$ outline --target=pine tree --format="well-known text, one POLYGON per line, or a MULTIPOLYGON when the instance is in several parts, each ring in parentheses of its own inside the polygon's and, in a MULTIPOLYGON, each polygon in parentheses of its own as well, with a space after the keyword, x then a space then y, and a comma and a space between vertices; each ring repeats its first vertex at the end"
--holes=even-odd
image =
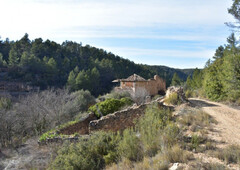
POLYGON ((19 62, 19 58, 17 52, 14 48, 12 48, 9 53, 9 65, 12 66, 16 66, 19 62))
POLYGON ((173 86, 180 86, 182 83, 182 81, 177 74, 178 73, 174 73, 171 84, 173 86))
POLYGON ((74 71, 71 71, 69 74, 67 82, 67 86, 71 89, 69 90, 72 91, 76 90, 76 73, 75 75, 74 71))
POLYGON ((236 54, 230 54, 224 57, 223 69, 224 67, 223 74, 224 74, 223 81, 224 90, 227 96, 228 100, 235 101, 239 99, 240 97, 240 53, 236 54))
POLYGON ((187 89, 191 90, 192 88, 192 81, 191 76, 188 76, 187 78, 186 85, 187 89))

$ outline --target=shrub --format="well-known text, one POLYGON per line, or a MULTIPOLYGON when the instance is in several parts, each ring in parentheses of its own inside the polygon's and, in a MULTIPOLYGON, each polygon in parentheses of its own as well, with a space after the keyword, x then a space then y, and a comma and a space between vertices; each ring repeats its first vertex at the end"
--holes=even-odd
POLYGON ((84 91, 85 90, 80 90, 78 91, 77 91, 71 94, 72 99, 73 97, 73 101, 71 101, 71 104, 72 108, 75 108, 76 112, 82 111, 80 112, 87 111, 90 106, 96 104, 95 99, 88 90, 84 91))
POLYGON ((187 151, 182 150, 179 145, 174 145, 174 146, 163 151, 163 159, 171 163, 174 163, 179 162, 183 163, 188 162, 186 161, 190 159, 190 155, 185 152, 187 151))
POLYGON ((186 98, 194 97, 193 96, 193 92, 190 90, 186 90, 185 94, 186 98))
POLYGON ((240 163, 240 146, 238 145, 231 145, 229 146, 228 146, 225 148, 216 152, 216 156, 220 159, 226 161, 228 163, 240 163))
POLYGON ((92 105, 89 109, 89 111, 91 111, 95 113, 97 117, 101 117, 101 113, 104 116, 108 114, 113 113, 123 107, 132 104, 132 100, 129 98, 116 99, 110 98, 112 99, 106 99, 105 101, 101 102, 98 103, 93 106, 92 105))
POLYGON ((50 131, 49 131, 45 133, 44 133, 40 136, 39 141, 41 141, 41 142, 46 140, 48 138, 53 138, 58 136, 55 132, 54 130, 50 131))
POLYGON ((108 98, 112 98, 116 99, 127 98, 125 97, 130 98, 131 96, 131 95, 128 91, 124 90, 119 90, 115 91, 117 90, 112 90, 111 93, 108 94, 104 96, 103 97, 107 99, 108 98))
POLYGON ((196 135, 193 135, 191 139, 191 149, 196 149, 194 150, 198 149, 200 142, 200 137, 196 135))
POLYGON ((12 104, 12 103, 11 99, 3 97, 0 97, 0 109, 4 109, 9 110, 11 108, 12 104))
POLYGON ((61 149, 59 150, 58 155, 56 158, 49 167, 49 169, 54 170, 77 169, 81 170, 98 169, 102 169, 104 166, 104 161, 103 157, 99 154, 98 154, 94 148, 90 143, 86 142, 81 142, 76 145, 74 144, 68 145, 70 146, 66 145, 61 149))
POLYGON ((169 123, 164 129, 164 130, 162 134, 162 142, 165 147, 171 147, 176 144, 179 138, 180 130, 177 125, 173 123, 169 123))
POLYGON ((49 169, 54 170, 54 169, 58 170, 58 169, 62 170, 67 169, 77 169, 81 170, 98 169, 102 169, 106 166, 104 165, 119 161, 118 160, 119 156, 117 155, 118 153, 116 149, 119 142, 120 138, 119 134, 117 135, 110 133, 102 132, 98 132, 89 138, 88 141, 81 141, 75 144, 71 144, 71 145, 68 144, 62 147, 59 151, 57 156, 54 161, 50 164, 49 169))
POLYGON ((156 103, 147 107, 145 115, 142 117, 140 119, 137 124, 137 129, 139 134, 140 132, 140 138, 143 144, 144 150, 145 150, 145 154, 149 156, 154 156, 160 148, 160 135, 165 127, 171 119, 171 113, 169 110, 159 109, 156 103))
POLYGON ((171 94, 168 96, 169 97, 165 99, 165 102, 168 104, 176 105, 180 105, 182 102, 179 97, 177 93, 175 92, 171 94))
POLYGON ((140 140, 137 136, 135 132, 131 129, 125 129, 123 133, 123 137, 119 144, 118 149, 118 151, 122 158, 123 157, 129 159, 131 161, 141 161, 143 158, 143 150, 140 144, 140 140))

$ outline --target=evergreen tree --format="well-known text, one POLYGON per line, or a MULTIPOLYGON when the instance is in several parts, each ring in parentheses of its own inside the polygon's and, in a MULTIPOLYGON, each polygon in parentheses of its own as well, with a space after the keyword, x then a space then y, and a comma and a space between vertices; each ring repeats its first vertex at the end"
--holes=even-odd
POLYGON ((192 89, 192 80, 190 75, 189 75, 186 82, 186 88, 188 89, 192 89))
POLYGON ((181 79, 179 77, 177 73, 174 73, 171 84, 173 86, 179 86, 183 83, 181 79))
POLYGON ((216 100, 221 100, 225 96, 223 87, 223 83, 221 77, 222 59, 218 58, 220 59, 215 60, 213 64, 212 64, 207 68, 205 70, 205 74, 203 86, 205 93, 209 99, 216 100))
POLYGON ((240 53, 236 54, 230 54, 226 56, 225 55, 223 66, 224 67, 223 74, 224 74, 223 81, 224 90, 229 100, 234 101, 240 99, 240 53))
POLYGON ((19 62, 20 59, 19 58, 17 52, 14 48, 12 48, 9 53, 9 60, 8 61, 10 66, 16 66, 19 62))
POLYGON ((0 68, 2 66, 6 66, 7 63, 6 62, 3 58, 3 56, 1 52, 0 55, 0 68))
POLYGON ((70 91, 72 91, 76 90, 76 73, 75 75, 74 71, 71 71, 69 74, 67 82, 67 84, 70 89, 70 91))
POLYGON ((76 82, 77 90, 83 89, 86 90, 87 78, 86 80, 85 74, 86 74, 84 70, 83 70, 79 72, 76 78, 76 82))

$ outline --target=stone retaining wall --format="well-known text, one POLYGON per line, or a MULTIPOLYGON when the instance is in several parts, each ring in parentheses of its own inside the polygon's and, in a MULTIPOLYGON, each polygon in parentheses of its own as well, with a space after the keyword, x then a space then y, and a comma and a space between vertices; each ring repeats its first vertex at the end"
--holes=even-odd
POLYGON ((80 134, 81 135, 89 134, 89 125, 90 121, 96 120, 97 118, 94 113, 90 113, 88 116, 79 121, 79 122, 72 125, 70 125, 65 128, 59 130, 58 133, 66 135, 70 135, 76 133, 76 132, 80 134))
MULTIPOLYGON (((118 111, 112 114, 105 116, 98 120, 94 120, 90 122, 89 127, 89 131, 90 133, 96 131, 102 130, 107 131, 111 131, 115 132, 117 131, 121 131, 129 127, 135 126, 134 125, 134 121, 144 114, 145 112, 145 110, 149 104, 150 103, 146 104, 143 104, 139 106, 134 106, 130 108, 120 111, 118 111)), ((157 103, 159 107, 167 108, 171 109, 171 107, 165 106, 164 107, 163 103, 153 101, 157 103)))

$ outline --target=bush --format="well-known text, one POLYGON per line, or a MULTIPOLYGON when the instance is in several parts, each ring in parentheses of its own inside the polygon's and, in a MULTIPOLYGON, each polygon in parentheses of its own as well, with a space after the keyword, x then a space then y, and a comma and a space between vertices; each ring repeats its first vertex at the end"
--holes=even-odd
POLYGON ((180 163, 185 163, 190 159, 190 155, 186 153, 187 152, 183 150, 178 146, 180 145, 174 145, 174 146, 163 151, 163 159, 171 163, 182 162, 180 163))
POLYGON ((98 169, 103 169, 105 166, 105 164, 110 164, 118 161, 119 157, 117 150, 117 147, 120 139, 120 135, 119 134, 115 134, 103 132, 98 132, 89 138, 88 141, 81 141, 76 144, 66 145, 59 150, 58 155, 54 161, 50 165, 49 169, 57 169, 55 170, 62 169, 77 169, 81 170, 98 169))
POLYGON ((79 112, 87 111, 90 106, 96 104, 95 99, 88 90, 84 91, 85 90, 81 90, 77 91, 71 94, 71 96, 74 100, 71 102, 72 108, 75 108, 76 109, 76 113, 77 112, 81 111, 79 112))
POLYGON ((190 90, 186 90, 185 94, 186 98, 194 97, 193 96, 193 92, 190 90))
POLYGON ((4 109, 9 110, 11 108, 12 104, 12 103, 11 99, 3 97, 0 97, 0 109, 4 109))
POLYGON ((162 134, 162 141, 163 145, 167 147, 171 147, 177 143, 179 138, 180 130, 177 125, 173 123, 169 123, 164 129, 164 130, 162 134))
POLYGON ((68 145, 70 146, 66 145, 58 152, 58 155, 54 161, 50 166, 49 169, 54 170, 77 169, 81 170, 98 169, 102 169, 104 166, 104 160, 102 156, 96 152, 95 148, 90 143, 86 142, 81 142, 76 145, 74 144, 68 145))
POLYGON ((123 137, 119 144, 118 149, 118 151, 122 158, 123 157, 129 159, 131 161, 141 161, 143 158, 143 150, 140 144, 140 140, 137 136, 135 132, 131 129, 125 129, 123 133, 123 137))
POLYGON ((104 116, 108 114, 113 113, 123 107, 132 104, 132 100, 129 98, 116 99, 110 98, 112 99, 106 99, 105 101, 101 102, 98 103, 93 106, 90 107, 89 110, 90 111, 94 112, 97 117, 101 117, 101 113, 104 116))
POLYGON ((175 92, 171 94, 168 96, 169 97, 165 99, 165 102, 168 104, 176 105, 180 105, 182 102, 179 97, 177 93, 175 92))
MULTIPOLYGON (((185 155, 182 150, 177 150, 175 146, 173 150, 169 151, 170 147, 175 145, 177 141, 179 130, 177 126, 171 122, 171 118, 172 118, 170 110, 160 109, 156 103, 147 107, 145 115, 140 118, 134 129, 125 129, 121 135, 118 133, 113 133, 99 132, 94 134, 86 141, 80 141, 79 143, 70 145, 62 148, 57 157, 52 163, 50 167, 52 169, 97 169, 104 168, 104 166, 109 164, 116 163, 121 159, 136 165, 143 160, 144 156, 151 157, 157 154, 158 152, 168 150, 168 154, 164 152, 168 159, 175 160, 180 160, 185 159, 185 155), (173 153, 177 154, 177 158, 173 157, 173 153), (182 159, 178 158, 179 155, 184 157, 182 159), (163 144, 162 140, 164 138, 164 144, 163 144)), ((165 158, 159 165, 159 159, 154 166, 159 167, 168 167, 165 158)), ((128 99, 120 99, 125 101, 126 104, 129 100, 128 99)))
POLYGON ((122 90, 116 90, 118 91, 112 90, 111 93, 108 94, 104 96, 103 97, 107 99, 108 98, 112 98, 116 99, 127 98, 125 97, 130 98, 131 96, 131 95, 128 91, 122 90))
POLYGON ((217 153, 216 151, 216 156, 220 159, 225 161, 227 163, 240 163, 240 146, 238 145, 230 145, 223 149, 218 151, 217 153))
POLYGON ((137 129, 140 134, 140 138, 143 144, 144 150, 145 150, 145 154, 149 156, 154 156, 160 148, 161 147, 160 142, 160 135, 171 119, 171 113, 169 110, 159 109, 157 105, 158 104, 149 105, 144 116, 140 118, 140 119, 137 124, 137 129))

